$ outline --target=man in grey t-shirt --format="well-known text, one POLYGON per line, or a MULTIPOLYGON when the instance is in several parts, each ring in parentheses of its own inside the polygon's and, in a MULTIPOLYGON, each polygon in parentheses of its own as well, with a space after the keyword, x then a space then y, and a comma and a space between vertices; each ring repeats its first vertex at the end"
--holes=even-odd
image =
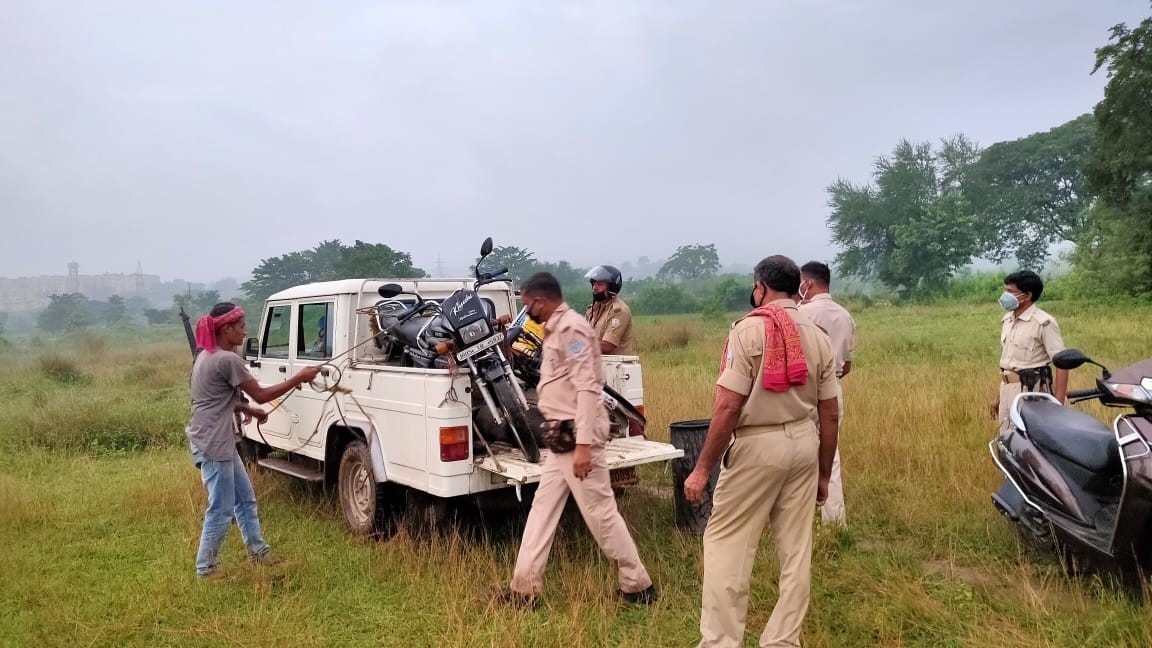
POLYGON ((235 450, 234 414, 242 404, 240 386, 254 378, 238 355, 228 352, 200 353, 193 367, 191 377, 192 409, 190 422, 185 431, 189 440, 201 458, 216 461, 229 461, 235 450))
POLYGON ((320 367, 307 367, 278 385, 264 387, 250 374, 240 358, 230 351, 243 343, 246 333, 243 310, 230 303, 220 303, 197 322, 196 339, 201 350, 194 363, 191 376, 192 414, 186 432, 191 446, 194 462, 200 470, 208 496, 208 508, 205 515, 196 564, 198 577, 207 577, 217 571, 219 550, 234 517, 239 527, 250 557, 259 562, 268 562, 270 548, 264 541, 257 513, 254 491, 236 448, 232 420, 234 414, 239 413, 262 422, 268 418, 263 409, 242 403, 241 390, 258 403, 266 403, 315 378, 320 367))

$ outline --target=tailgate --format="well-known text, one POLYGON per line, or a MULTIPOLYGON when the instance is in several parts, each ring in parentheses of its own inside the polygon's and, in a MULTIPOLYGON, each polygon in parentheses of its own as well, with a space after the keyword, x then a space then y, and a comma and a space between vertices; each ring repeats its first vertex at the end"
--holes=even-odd
MULTIPOLYGON (((636 437, 614 439, 608 443, 605 450, 609 469, 618 469, 683 457, 684 451, 666 443, 658 442, 636 437)), ((539 482, 543 463, 548 451, 541 450, 541 464, 528 463, 519 449, 481 458, 475 465, 480 469, 505 478, 510 485, 539 482)))

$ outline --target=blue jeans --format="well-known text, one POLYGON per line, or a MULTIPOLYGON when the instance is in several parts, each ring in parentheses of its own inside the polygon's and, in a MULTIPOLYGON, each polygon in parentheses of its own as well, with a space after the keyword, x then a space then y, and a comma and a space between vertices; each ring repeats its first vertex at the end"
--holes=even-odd
POLYGON ((243 541, 250 557, 264 557, 271 549, 264 541, 258 517, 255 496, 251 483, 240 456, 234 452, 230 461, 211 461, 203 459, 198 450, 192 446, 193 462, 200 468, 209 503, 204 518, 203 528, 196 562, 197 574, 203 576, 215 569, 218 563, 218 554, 233 519, 237 521, 243 541))

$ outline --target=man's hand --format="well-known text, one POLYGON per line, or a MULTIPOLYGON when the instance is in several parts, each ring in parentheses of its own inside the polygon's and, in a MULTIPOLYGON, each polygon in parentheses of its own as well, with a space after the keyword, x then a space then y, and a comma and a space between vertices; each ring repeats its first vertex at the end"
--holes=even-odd
POLYGON ((304 367, 297 372, 296 377, 299 381, 298 384, 309 383, 315 379, 321 368, 320 366, 312 366, 308 367, 304 367))
POLYGON ((844 362, 842 367, 842 371, 840 377, 846 377, 849 373, 851 369, 852 365, 852 361, 849 360, 844 362))
POLYGON ((704 500, 704 492, 708 484, 710 475, 706 472, 696 467, 685 480, 684 489, 685 498, 691 503, 696 504, 701 504, 704 500))
POLYGON ((990 414, 991 418, 996 419, 998 418, 999 414, 1000 401, 998 397, 997 399, 990 404, 990 414))
POLYGON ((590 446, 586 444, 577 444, 574 452, 573 465, 573 473, 576 478, 583 480, 589 473, 591 468, 592 458, 590 446))
POLYGON ((830 477, 821 476, 818 480, 818 487, 816 497, 816 502, 817 506, 823 506, 827 500, 829 487, 830 477))
POLYGON ((242 420, 242 424, 246 425, 256 418, 258 424, 264 424, 268 418, 268 413, 261 408, 244 405, 241 410, 243 415, 242 420))

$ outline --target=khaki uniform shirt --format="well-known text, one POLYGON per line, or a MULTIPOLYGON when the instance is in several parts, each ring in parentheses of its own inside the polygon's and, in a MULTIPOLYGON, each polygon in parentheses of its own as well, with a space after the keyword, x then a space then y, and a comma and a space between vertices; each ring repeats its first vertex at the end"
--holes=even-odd
POLYGON ((831 341, 835 357, 837 377, 842 374, 844 363, 852 360, 855 341, 855 322, 847 310, 833 300, 829 293, 820 293, 799 305, 799 310, 810 318, 813 322, 827 333, 831 341))
POLYGON ((595 302, 586 309, 585 317, 589 321, 601 340, 617 345, 613 355, 632 355, 632 317, 629 306, 619 298, 619 296, 604 302, 595 302))
POLYGON ((538 386, 538 408, 547 420, 574 420, 577 444, 601 445, 607 442, 609 433, 609 421, 601 397, 604 382, 601 355, 596 334, 589 323, 566 304, 562 304, 548 319, 545 325, 540 382, 538 386))
POLYGON ((1058 323, 1052 316, 1032 304, 1017 318, 1012 311, 1003 315, 1001 336, 1002 352, 1000 363, 1000 369, 1014 371, 1043 366, 1049 363, 1053 355, 1065 349, 1058 323))
POLYGON ((835 366, 835 357, 829 337, 790 300, 778 300, 773 303, 782 307, 797 325, 808 369, 807 382, 802 386, 794 387, 784 392, 773 392, 763 388, 763 358, 766 338, 763 317, 746 317, 733 324, 729 337, 726 367, 716 383, 720 386, 748 397, 737 422, 736 429, 789 423, 812 417, 819 401, 838 397, 839 389, 835 366))

